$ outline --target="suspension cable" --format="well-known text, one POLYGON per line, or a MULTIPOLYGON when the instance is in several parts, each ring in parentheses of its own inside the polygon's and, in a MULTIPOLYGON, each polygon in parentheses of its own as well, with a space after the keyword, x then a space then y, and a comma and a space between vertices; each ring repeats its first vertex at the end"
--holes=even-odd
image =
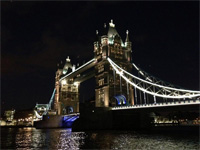
MULTIPOLYGON (((132 76, 132 77, 144 82, 155 86, 161 87, 165 87, 166 86, 162 86, 157 84, 153 84, 149 82, 139 78, 129 73, 118 66, 109 58, 107 58, 112 67, 115 69, 117 74, 119 74, 119 75, 133 86, 142 91, 151 95, 159 97, 168 98, 173 98, 177 99, 182 98, 190 98, 200 96, 200 91, 191 91, 189 91, 195 93, 195 92, 199 94, 187 95, 182 95, 184 96, 180 95, 182 96, 178 95, 179 96, 164 95, 153 92, 151 92, 145 89, 140 87, 136 84, 130 81, 127 77, 123 75, 123 71, 124 72, 129 75, 132 76), (119 69, 119 70, 117 69, 118 67, 119 69)), ((176 88, 173 88, 167 87, 167 89, 171 89, 176 90, 176 88)), ((188 91, 190 90, 181 90, 177 89, 180 91, 185 91, 190 92, 188 91)))
POLYGON ((180 89, 169 87, 161 85, 147 81, 137 77, 133 75, 121 68, 116 64, 109 58, 107 58, 109 62, 113 65, 117 67, 116 69, 119 74, 119 70, 118 69, 122 70, 121 71, 120 75, 124 72, 134 78, 138 80, 149 84, 152 85, 162 88, 173 90, 185 92, 198 93, 200 93, 200 91, 194 91, 190 90, 180 89))

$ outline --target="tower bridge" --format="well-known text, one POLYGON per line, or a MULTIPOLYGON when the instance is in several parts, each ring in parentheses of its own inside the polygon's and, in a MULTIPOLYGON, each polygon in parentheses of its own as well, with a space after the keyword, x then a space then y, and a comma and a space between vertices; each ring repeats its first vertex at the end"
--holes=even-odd
POLYGON ((56 71, 55 82, 55 88, 49 103, 47 106, 45 115, 52 110, 57 114, 58 115, 69 115, 74 113, 79 114, 79 102, 81 83, 95 76, 96 83, 95 94, 95 108, 104 108, 111 111, 140 109, 141 108, 146 109, 158 107, 178 106, 195 105, 200 105, 200 91, 189 90, 178 88, 171 84, 165 82, 150 75, 138 67, 133 63, 132 56, 132 43, 129 39, 129 31, 126 32, 126 39, 123 41, 116 29, 112 19, 108 27, 104 26, 104 29, 108 31, 100 36, 97 30, 96 35, 96 40, 94 43, 94 58, 77 68, 73 65, 68 57, 64 66, 56 71), (140 76, 133 75, 133 68, 140 76), (54 105, 53 110, 51 107, 54 100, 54 105))

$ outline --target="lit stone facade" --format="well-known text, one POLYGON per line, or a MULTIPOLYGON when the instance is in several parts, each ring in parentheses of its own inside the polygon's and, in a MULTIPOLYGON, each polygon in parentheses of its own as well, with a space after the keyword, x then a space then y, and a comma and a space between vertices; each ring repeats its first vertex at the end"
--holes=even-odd
POLYGON ((70 60, 68 57, 64 66, 62 69, 58 69, 56 73, 55 82, 55 86, 56 90, 54 102, 54 108, 57 112, 58 115, 63 115, 73 113, 78 113, 79 111, 79 92, 80 84, 73 81, 73 78, 69 79, 67 78, 63 79, 60 83, 60 78, 61 78, 68 73, 75 69, 74 66, 71 65, 70 60))
POLYGON ((132 105, 134 104, 133 89, 122 79, 120 79, 119 75, 115 73, 106 58, 108 57, 110 58, 121 67, 127 71, 132 72, 131 56, 132 48, 132 43, 129 41, 128 32, 127 30, 127 36, 124 44, 115 27, 111 19, 111 23, 109 23, 109 28, 104 27, 106 31, 108 32, 101 36, 98 35, 98 30, 97 33, 97 41, 94 42, 94 56, 97 60, 97 64, 95 67, 96 88, 95 91, 95 103, 96 107, 105 107, 114 106, 116 105, 116 101, 114 97, 116 95, 123 95, 127 98, 128 104, 132 105))
MULTIPOLYGON (((112 60, 125 70, 129 72, 132 72, 131 56, 132 48, 131 42, 129 41, 128 32, 124 43, 116 30, 114 25, 112 21, 110 22, 108 30, 105 26, 106 33, 101 36, 99 36, 97 31, 97 39, 94 43, 95 72, 96 85, 95 92, 95 103, 96 107, 105 107, 116 106, 116 99, 113 97, 119 95, 124 95, 129 105, 133 105, 134 103, 133 90, 131 86, 127 84, 125 80, 121 79, 119 75, 115 73, 107 60, 107 57, 111 58, 112 60)), ((69 114, 73 112, 79 112, 79 96, 80 82, 75 82, 74 77, 68 78, 64 77, 65 75, 70 73, 71 71, 75 70, 75 67, 71 65, 69 57, 67 58, 64 67, 63 66, 57 70, 55 80, 55 86, 56 90, 54 104, 54 108, 59 115, 69 114), (61 77, 64 80, 60 81, 61 77)), ((94 67, 94 62, 91 66, 84 67, 86 71, 87 68, 94 67)))

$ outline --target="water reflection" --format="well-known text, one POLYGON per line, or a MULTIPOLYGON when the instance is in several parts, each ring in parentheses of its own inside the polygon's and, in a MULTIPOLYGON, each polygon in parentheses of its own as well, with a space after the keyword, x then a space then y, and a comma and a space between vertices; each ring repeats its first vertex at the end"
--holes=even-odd
POLYGON ((28 149, 79 149, 84 143, 85 133, 83 132, 74 132, 73 133, 71 129, 45 129, 25 128, 11 128, 7 129, 4 129, 3 133, 2 134, 2 143, 1 148, 5 149, 21 149, 19 150, 28 149))
MULTIPOLYGON (((15 139, 13 137, 12 132, 13 134, 13 130, 14 129, 10 128, 9 127, 7 137, 5 141, 6 141, 6 147, 10 148, 9 147, 13 142, 15 142, 15 139)), ((2 142, 4 142, 3 140, 2 142)))
POLYGON ((67 129, 69 130, 64 130, 60 132, 59 131, 58 142, 56 148, 59 149, 79 149, 81 145, 82 146, 84 144, 85 134, 84 132, 76 132, 72 133, 71 130, 72 129, 67 129))
POLYGON ((196 150, 199 148, 198 143, 198 137, 196 137, 190 136, 186 138, 181 136, 179 136, 183 134, 175 135, 169 135, 155 134, 151 135, 147 134, 129 133, 123 133, 115 139, 114 140, 111 149, 141 149, 150 150, 154 149, 165 150, 175 150, 173 149, 180 150, 196 150))
POLYGON ((123 149, 150 150, 155 150, 153 149, 162 150, 192 150, 199 150, 199 145, 198 140, 199 142, 198 136, 194 135, 187 134, 187 137, 184 133, 174 134, 175 133, 167 134, 153 134, 155 133, 148 134, 140 133, 132 131, 102 131, 98 132, 87 132, 87 137, 86 135, 85 144, 81 147, 84 149, 114 149, 119 150, 123 149))
POLYGON ((198 135, 187 133, 181 133, 175 134, 171 132, 170 134, 152 133, 142 133, 131 131, 98 131, 78 132, 74 132, 70 129, 46 129, 24 128, 4 128, 1 132, 1 149, 21 149, 19 150, 28 149, 42 149, 40 150, 47 149, 79 149, 138 149, 142 150, 145 149, 162 149, 173 150, 177 149, 186 150, 190 149, 194 150, 199 149, 199 139, 198 135))

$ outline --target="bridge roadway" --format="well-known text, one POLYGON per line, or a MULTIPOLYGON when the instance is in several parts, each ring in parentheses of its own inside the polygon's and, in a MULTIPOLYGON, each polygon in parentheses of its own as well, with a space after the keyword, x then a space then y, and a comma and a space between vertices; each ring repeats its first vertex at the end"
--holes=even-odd
POLYGON ((200 99, 198 100, 187 100, 183 101, 167 102, 160 103, 144 104, 140 105, 139 103, 139 105, 127 106, 120 106, 111 108, 112 110, 116 110, 129 109, 133 109, 148 108, 163 107, 176 106, 191 105, 200 105, 200 99))

